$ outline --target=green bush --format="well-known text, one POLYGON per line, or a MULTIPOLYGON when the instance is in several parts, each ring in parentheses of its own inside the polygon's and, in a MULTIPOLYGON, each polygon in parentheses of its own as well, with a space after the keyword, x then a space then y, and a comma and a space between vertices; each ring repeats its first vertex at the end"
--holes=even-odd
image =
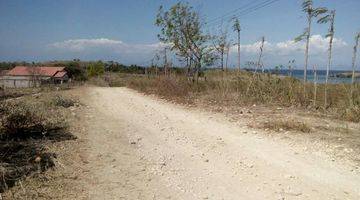
POLYGON ((87 80, 86 72, 84 68, 81 67, 79 62, 73 61, 70 62, 65 64, 65 69, 67 72, 70 78, 74 78, 72 79, 79 81, 83 81, 87 80))
POLYGON ((100 62, 92 63, 88 66, 87 73, 88 77, 100 76, 100 75, 104 74, 105 70, 105 66, 103 62, 99 61, 100 62))

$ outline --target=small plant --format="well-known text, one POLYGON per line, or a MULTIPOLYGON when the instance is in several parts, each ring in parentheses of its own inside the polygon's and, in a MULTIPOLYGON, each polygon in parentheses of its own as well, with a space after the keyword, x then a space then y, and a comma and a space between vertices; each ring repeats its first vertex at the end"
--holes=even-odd
POLYGON ((56 96, 53 100, 54 105, 56 106, 60 106, 66 108, 73 106, 74 106, 75 102, 74 100, 65 98, 61 96, 56 96))
POLYGON ((276 121, 266 122, 262 125, 262 128, 267 129, 278 131, 284 130, 289 131, 299 131, 305 133, 309 133, 311 130, 306 124, 302 122, 298 122, 293 120, 274 120, 276 121))

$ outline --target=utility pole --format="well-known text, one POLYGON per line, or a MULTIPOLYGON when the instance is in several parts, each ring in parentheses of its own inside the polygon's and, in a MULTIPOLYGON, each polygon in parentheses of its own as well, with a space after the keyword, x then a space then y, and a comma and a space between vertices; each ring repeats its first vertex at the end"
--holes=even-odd
POLYGON ((264 68, 262 62, 263 51, 264 47, 265 38, 264 35, 261 39, 261 41, 260 52, 258 61, 257 65, 257 69, 254 71, 256 72, 258 68, 262 67, 262 73, 264 73, 264 68))
POLYGON ((240 57, 241 59, 240 46, 240 39, 241 35, 240 37, 241 33, 240 35, 241 29, 239 29, 238 32, 238 69, 240 72, 241 66, 241 61, 240 57))
POLYGON ((236 18, 233 25, 233 29, 236 33, 237 31, 237 38, 238 54, 238 69, 240 72, 240 67, 241 69, 240 64, 240 35, 241 29, 240 22, 238 18, 236 18))

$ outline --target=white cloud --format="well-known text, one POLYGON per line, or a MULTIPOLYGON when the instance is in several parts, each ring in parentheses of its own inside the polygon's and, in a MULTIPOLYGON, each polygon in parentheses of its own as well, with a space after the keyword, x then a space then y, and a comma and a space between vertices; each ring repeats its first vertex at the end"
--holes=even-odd
POLYGON ((89 48, 104 47, 109 47, 120 46, 124 44, 122 41, 108 39, 106 38, 101 38, 97 39, 75 39, 58 42, 52 44, 49 46, 59 49, 64 49, 72 51, 81 51, 85 50, 89 48))
MULTIPOLYGON (((53 59, 67 59, 78 58, 88 60, 94 60, 98 59, 109 60, 117 60, 126 63, 135 64, 140 64, 151 61, 156 51, 164 48, 165 44, 158 42, 159 43, 141 44, 130 44, 122 41, 105 38, 96 38, 94 39, 74 39, 57 42, 48 45, 47 53, 51 54, 53 59)), ((269 66, 281 63, 286 63, 291 59, 296 59, 297 63, 301 66, 304 59, 305 42, 304 41, 296 43, 292 40, 288 40, 275 43, 266 40, 264 47, 264 63, 269 66)), ((322 65, 326 64, 328 44, 329 39, 321 36, 322 35, 312 35, 310 42, 310 63, 314 63, 322 65)), ((348 63, 349 58, 348 53, 351 49, 341 38, 334 38, 334 64, 348 63)), ((242 63, 257 60, 259 50, 261 43, 258 41, 251 44, 245 44, 241 45, 242 63)), ((236 63, 236 58, 237 46, 233 46, 231 49, 231 53, 229 62, 231 66, 236 63)))
MULTIPOLYGON (((276 43, 272 43, 265 41, 264 46, 264 50, 268 53, 274 54, 282 56, 286 55, 290 55, 296 53, 305 51, 305 41, 297 42, 292 41, 294 40, 288 40, 286 41, 276 43)), ((322 37, 321 35, 312 35, 310 39, 310 54, 315 55, 326 53, 328 48, 329 42, 329 38, 322 37)), ((242 52, 247 53, 253 54, 254 53, 258 53, 260 48, 261 42, 259 41, 252 44, 241 45, 242 52)), ((334 38, 333 43, 333 48, 336 49, 347 46, 347 43, 342 40, 343 39, 334 38)), ((233 52, 237 52, 237 47, 233 46, 231 50, 233 52)))
POLYGON ((123 42, 123 41, 104 38, 98 38, 96 39, 76 39, 66 40, 61 42, 57 42, 49 45, 50 47, 58 50, 62 50, 76 52, 83 52, 85 53, 90 51, 92 52, 97 51, 112 50, 118 53, 140 53, 137 51, 144 51, 148 52, 150 51, 154 51, 164 46, 162 43, 146 44, 128 44, 123 42))

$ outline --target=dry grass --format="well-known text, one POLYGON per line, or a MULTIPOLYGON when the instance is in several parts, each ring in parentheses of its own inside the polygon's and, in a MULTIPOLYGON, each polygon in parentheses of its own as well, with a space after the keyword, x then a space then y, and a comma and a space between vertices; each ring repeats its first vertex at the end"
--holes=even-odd
POLYGON ((306 124, 302 122, 294 121, 296 120, 275 120, 270 122, 268 121, 262 124, 261 128, 268 130, 279 131, 297 131, 305 133, 309 133, 311 131, 310 127, 306 124))
POLYGON ((64 107, 55 106, 53 102, 53 94, 53 93, 40 94, 24 96, 16 99, 9 99, 4 101, 0 101, 0 193, 15 185, 17 181, 36 172, 40 173, 45 171, 49 168, 54 166, 54 162, 55 154, 47 151, 47 143, 76 139, 67 131, 68 125, 66 119, 67 113, 64 107))
POLYGON ((203 102, 205 104, 216 104, 216 106, 245 106, 254 104, 270 106, 296 107, 323 113, 337 118, 356 122, 360 122, 360 88, 358 84, 355 89, 354 104, 351 103, 350 88, 350 84, 330 84, 328 87, 328 107, 325 109, 323 104, 324 100, 324 84, 318 84, 318 91, 315 104, 314 101, 313 84, 309 83, 306 86, 307 89, 306 98, 304 98, 302 81, 292 78, 260 73, 256 74, 244 71, 236 72, 206 71, 207 80, 201 80, 197 83, 190 82, 184 75, 156 76, 151 76, 139 75, 133 76, 127 75, 125 78, 120 75, 113 75, 113 79, 108 84, 112 86, 127 86, 145 93, 157 94, 168 99, 175 100, 181 103, 203 102))

